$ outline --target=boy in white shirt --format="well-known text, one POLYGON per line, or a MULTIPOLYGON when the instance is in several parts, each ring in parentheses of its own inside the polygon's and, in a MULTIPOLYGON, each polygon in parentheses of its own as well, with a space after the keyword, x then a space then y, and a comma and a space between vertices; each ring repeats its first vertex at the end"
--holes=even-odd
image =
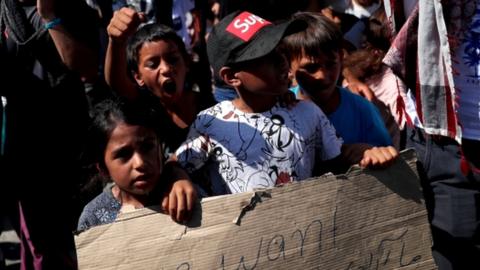
POLYGON ((337 136, 335 130, 321 110, 314 104, 308 101, 300 101, 289 108, 282 105, 278 98, 288 92, 289 79, 288 75, 289 65, 287 60, 277 47, 284 36, 303 29, 305 25, 298 21, 290 21, 275 25, 249 12, 236 12, 227 16, 214 27, 208 39, 207 52, 214 71, 229 85, 236 89, 239 97, 231 101, 224 101, 200 113, 192 126, 186 142, 176 151, 176 158, 187 171, 193 172, 205 166, 208 173, 212 195, 250 191, 256 188, 269 187, 293 181, 302 180, 312 176, 315 164, 319 161, 333 160, 341 155, 342 139, 337 136))

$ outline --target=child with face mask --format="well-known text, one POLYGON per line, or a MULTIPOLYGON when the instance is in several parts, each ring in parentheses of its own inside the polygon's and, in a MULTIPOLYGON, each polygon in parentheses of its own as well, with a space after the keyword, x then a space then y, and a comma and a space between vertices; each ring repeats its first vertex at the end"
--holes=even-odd
MULTIPOLYGON (((283 40, 282 47, 290 62, 291 72, 297 85, 297 95, 299 99, 311 100, 324 112, 339 134, 343 139, 345 143, 343 152, 360 152, 369 153, 373 159, 369 161, 374 165, 389 164, 388 160, 392 160, 397 156, 397 152, 392 146, 392 141, 378 110, 374 105, 362 97, 338 86, 337 82, 341 73, 343 57, 342 45, 343 37, 338 27, 326 17, 313 13, 303 12, 292 15, 295 19, 303 21, 308 25, 305 30, 288 36, 283 40)), ((353 160, 364 166, 364 160, 353 160)))

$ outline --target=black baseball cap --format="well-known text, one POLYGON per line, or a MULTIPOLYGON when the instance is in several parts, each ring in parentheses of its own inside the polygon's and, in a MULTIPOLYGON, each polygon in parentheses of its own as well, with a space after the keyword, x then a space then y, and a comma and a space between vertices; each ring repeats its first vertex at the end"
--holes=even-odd
POLYGON ((297 20, 289 20, 278 24, 274 24, 256 15, 246 11, 237 11, 226 16, 217 24, 213 28, 207 40, 207 50, 208 58, 216 76, 223 66, 259 58, 266 55, 275 49, 285 35, 304 29, 306 25, 305 23, 297 20))

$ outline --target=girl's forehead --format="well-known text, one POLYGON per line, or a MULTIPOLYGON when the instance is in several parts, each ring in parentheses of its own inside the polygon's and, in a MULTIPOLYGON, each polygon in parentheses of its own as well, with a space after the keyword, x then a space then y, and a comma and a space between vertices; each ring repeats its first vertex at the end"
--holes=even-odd
POLYGON ((156 136, 156 134, 153 129, 142 125, 125 124, 127 123, 121 122, 123 123, 118 123, 112 131, 111 135, 110 136, 109 141, 122 140, 133 138, 136 139, 142 139, 148 137, 156 136))
POLYGON ((145 41, 143 44, 143 46, 162 46, 173 47, 177 50, 177 46, 175 42, 170 39, 166 39, 160 38, 161 39, 156 39, 145 41))

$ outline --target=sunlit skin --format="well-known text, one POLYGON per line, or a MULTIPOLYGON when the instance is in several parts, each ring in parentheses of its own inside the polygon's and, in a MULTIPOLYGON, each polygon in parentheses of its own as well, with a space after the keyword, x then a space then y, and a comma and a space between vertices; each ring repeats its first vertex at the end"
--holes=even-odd
POLYGON ((168 112, 171 116, 173 121, 181 128, 186 128, 193 122, 196 116, 195 97, 191 91, 184 91, 186 76, 188 69, 186 60, 174 42, 169 40, 158 40, 160 41, 145 42, 139 51, 138 71, 134 76, 139 86, 145 86, 157 96, 168 112))
POLYGON ((138 72, 135 76, 137 83, 141 86, 146 86, 157 96, 166 103, 169 102, 178 102, 183 92, 186 74, 188 70, 186 63, 181 53, 173 41, 158 40, 160 41, 145 42, 140 49, 138 55, 138 72))
POLYGON ((147 200, 148 195, 154 188, 159 180, 163 167, 161 155, 162 151, 158 143, 158 139, 155 133, 151 129, 139 126, 128 125, 122 123, 117 125, 112 132, 104 153, 104 161, 106 169, 110 177, 116 184, 113 190, 115 197, 124 204, 130 204, 136 207, 143 207, 147 200))
POLYGON ((277 101, 278 97, 288 91, 289 79, 289 65, 287 60, 283 54, 276 50, 263 57, 247 62, 241 63, 239 67, 225 67, 220 70, 221 75, 225 81, 236 89, 240 97, 234 100, 233 103, 238 109, 248 112, 262 112, 271 108, 277 101))
POLYGON ((321 9, 322 16, 323 15, 333 21, 336 25, 340 27, 341 23, 341 20, 337 12, 335 11, 330 7, 328 7, 321 9))

